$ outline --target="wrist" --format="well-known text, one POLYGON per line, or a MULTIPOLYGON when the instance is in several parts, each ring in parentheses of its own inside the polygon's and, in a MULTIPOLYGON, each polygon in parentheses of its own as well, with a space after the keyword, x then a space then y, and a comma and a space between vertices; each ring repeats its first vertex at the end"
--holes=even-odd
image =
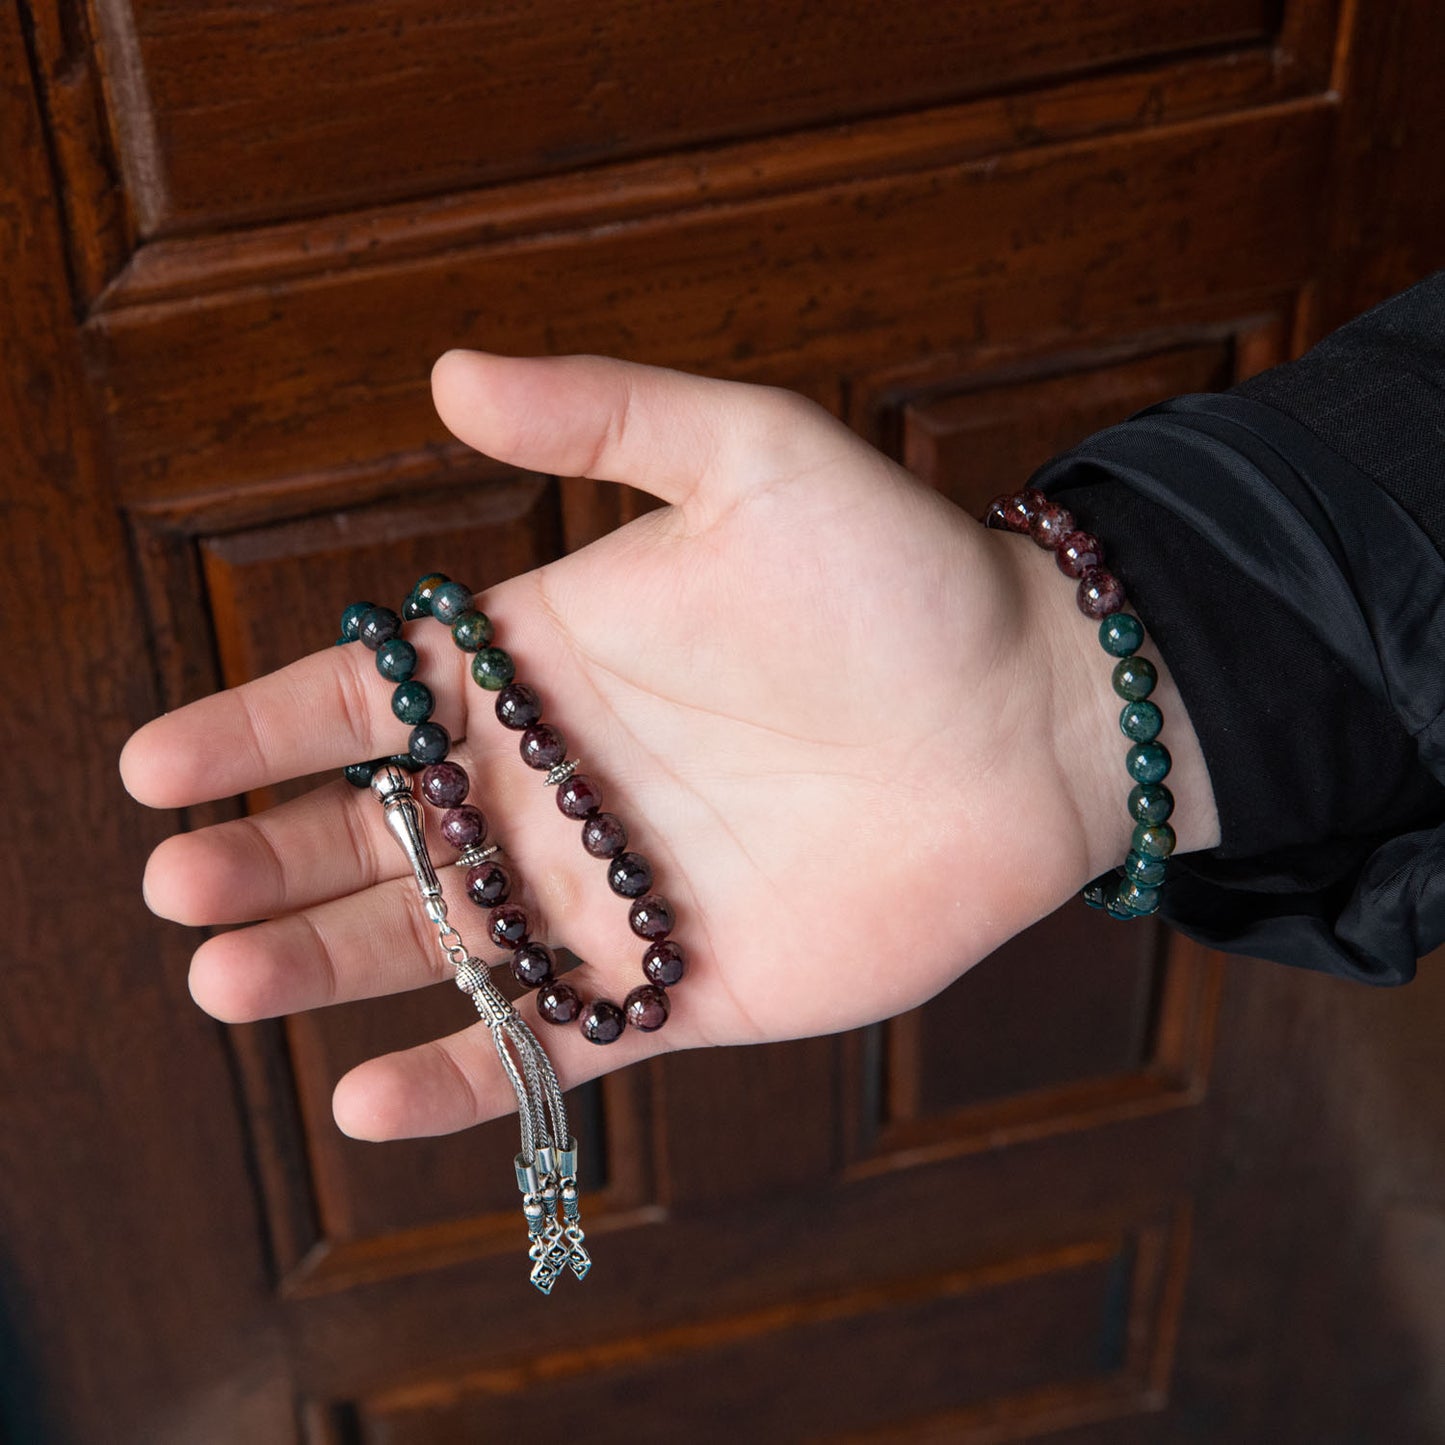
MULTIPOLYGON (((1048 728, 1064 796, 1061 800, 1075 817, 1080 841, 1078 887, 1124 863, 1135 824, 1126 805, 1133 784, 1123 762, 1131 744, 1118 723, 1125 701, 1114 692, 1111 680, 1114 661, 1099 644, 1099 623, 1083 615, 1076 602, 1077 583, 1060 571, 1053 552, 1016 533, 994 533, 1001 548, 1007 554, 1028 610, 1025 629, 1050 676, 1048 728)), ((1176 802, 1169 823, 1176 833, 1176 854, 1215 847, 1220 837, 1217 809, 1202 749, 1170 670, 1148 634, 1145 618, 1146 639, 1138 654, 1153 663, 1159 678, 1150 698, 1164 715, 1159 739, 1171 756, 1171 769, 1165 781, 1176 802)), ((1127 589, 1127 561, 1120 567, 1127 589)))

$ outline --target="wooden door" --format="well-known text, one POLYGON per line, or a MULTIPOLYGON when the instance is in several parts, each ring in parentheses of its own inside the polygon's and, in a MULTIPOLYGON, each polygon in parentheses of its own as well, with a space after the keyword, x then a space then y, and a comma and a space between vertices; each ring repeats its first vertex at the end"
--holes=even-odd
POLYGON ((0 6, 0 266, 5 595, 10 630, 6 872, 11 923, 0 985, 0 1423, 9 1442, 441 1442, 563 1436, 589 1441, 1317 1442, 1437 1440, 1445 1408, 1445 1110, 1440 1101, 1445 989, 1437 967, 1396 995, 1208 953, 1151 924, 1119 929, 1072 904, 1010 944, 923 1011, 844 1037, 667 1058, 579 1091, 597 1268, 584 1287, 538 1298, 521 1273, 507 1120, 455 1138, 371 1147, 342 1138, 329 1120, 331 1083, 355 1060, 456 1028, 457 996, 445 988, 243 1029, 211 1024, 185 994, 191 938, 148 917, 138 895, 143 855, 173 825, 226 817, 225 806, 157 820, 124 799, 113 766, 126 732, 153 713, 330 643, 327 618, 352 595, 396 596, 433 565, 483 586, 584 543, 651 504, 638 493, 500 468, 449 441, 427 404, 429 362, 456 343, 523 352, 596 351, 802 389, 970 508, 1076 438, 1170 393, 1228 386, 1441 263, 1444 12, 1374 0, 961 0, 955 4, 353 0, 23 0, 0 6))

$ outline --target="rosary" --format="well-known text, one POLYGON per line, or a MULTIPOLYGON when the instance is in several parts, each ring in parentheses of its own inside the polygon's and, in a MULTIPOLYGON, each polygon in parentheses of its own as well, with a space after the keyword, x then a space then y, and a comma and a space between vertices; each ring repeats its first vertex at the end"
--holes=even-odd
MULTIPOLYGON (((567 756, 567 742, 556 728, 544 722, 536 689, 516 681, 513 657, 492 643, 494 628, 468 588, 438 573, 420 578, 400 613, 363 601, 343 611, 338 645, 357 641, 374 653, 377 672, 393 686, 391 710, 410 730, 406 752, 345 768, 348 782, 371 790, 383 808, 385 822, 411 867, 427 919, 437 928, 440 949, 483 1020, 516 1098, 522 1139, 514 1165, 527 1229, 532 1284, 547 1294, 568 1268, 580 1281, 592 1267, 581 1224, 576 1148, 555 1070, 535 1034, 489 977, 489 968, 506 965, 520 987, 537 990, 537 1015, 552 1026, 578 1025, 590 1043, 611 1044, 629 1027, 651 1032, 663 1026, 671 1009, 667 992, 686 972, 683 952, 672 938, 674 913, 667 899, 653 891, 652 865, 630 849, 624 823, 602 807, 601 791, 567 756), (585 1002, 571 985, 555 977, 555 953, 532 935, 527 911, 511 899, 513 882, 479 808, 466 802, 471 782, 464 768, 447 760, 451 737, 433 718, 434 694, 414 676, 418 654, 402 635, 403 622, 428 616, 447 626, 457 647, 472 656, 472 680, 496 696, 495 713, 502 726, 518 733, 522 762, 541 773, 564 817, 580 822, 583 850, 606 863, 610 889, 628 901, 631 931, 644 942, 641 983, 620 1004, 600 998, 585 1002), (465 897, 485 913, 490 942, 511 955, 488 964, 470 952, 449 916, 411 780, 417 772, 424 801, 442 811, 439 832, 465 871, 465 897)), ((1112 688, 1124 702, 1119 729, 1132 744, 1124 763, 1134 786, 1127 803, 1135 824, 1125 865, 1084 889, 1085 901, 1124 921, 1157 911, 1168 858, 1175 847, 1172 793, 1162 784, 1172 765, 1169 753, 1157 739, 1163 722, 1158 706, 1147 700, 1157 681, 1154 666, 1137 654, 1145 636, 1140 621, 1126 612, 1123 586, 1103 565, 1103 549, 1095 537, 1076 528, 1072 515, 1037 491, 1027 490, 991 503, 985 525, 1027 535, 1054 554, 1061 572, 1078 580, 1077 603, 1084 616, 1099 622, 1099 643, 1115 660, 1112 688)))
POLYGON ((358 641, 375 655, 377 672, 394 686, 391 711, 411 728, 406 752, 345 768, 348 782, 371 791, 382 806, 385 822, 411 867, 426 917, 437 928, 440 949, 486 1025, 517 1101, 522 1141, 514 1164, 527 1228, 531 1283, 546 1294, 568 1268, 580 1281, 592 1267, 581 1224, 576 1142, 569 1131, 562 1091, 551 1063, 535 1034, 489 977, 489 968, 507 966, 519 986, 537 989, 537 1014, 552 1025, 578 1024, 585 1039, 600 1045, 614 1042, 628 1026, 650 1032, 662 1027, 671 1012, 667 989, 683 978, 686 960, 670 936, 675 923, 670 903, 654 891, 651 865, 641 853, 627 850, 627 831, 616 815, 601 811, 602 793, 567 755, 567 743, 557 728, 543 722, 540 700, 534 688, 514 681, 515 663, 505 650, 492 646, 493 626, 465 586, 436 573, 421 577, 399 613, 362 601, 344 610, 337 645, 358 641), (433 717, 434 695, 415 675, 418 654, 401 635, 404 621, 429 616, 448 627, 458 648, 472 655, 471 676, 480 687, 496 694, 495 713, 502 726, 520 733, 521 760, 542 773, 563 816, 581 823, 581 844, 589 855, 607 861, 607 881, 614 892, 628 901, 631 931, 646 942, 642 958, 644 981, 619 1004, 601 998, 585 1002, 573 987, 555 977, 555 955, 532 936, 527 912, 511 899, 513 879, 497 858, 499 844, 485 845, 489 826, 480 808, 466 802, 471 782, 464 768, 446 760, 452 739, 433 717), (488 964, 470 952, 450 918, 411 778, 418 772, 421 796, 441 814, 440 838, 459 853, 467 900, 485 912, 490 941, 511 955, 488 964))

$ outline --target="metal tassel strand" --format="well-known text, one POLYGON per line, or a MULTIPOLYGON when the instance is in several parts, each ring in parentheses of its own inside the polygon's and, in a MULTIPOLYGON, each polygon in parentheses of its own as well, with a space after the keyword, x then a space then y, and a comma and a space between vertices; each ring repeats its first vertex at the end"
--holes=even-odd
POLYGON ((576 1141, 570 1134, 561 1089, 548 1056, 529 1027, 491 981, 486 964, 469 953, 456 929, 448 921, 446 903, 426 846, 421 814, 407 773, 395 764, 378 768, 369 785, 383 807, 385 821, 412 868, 426 914, 438 929, 441 950, 455 969, 456 985, 469 995, 489 1030, 501 1065, 516 1095, 522 1144, 514 1163, 528 1231, 532 1284, 547 1294, 567 1268, 580 1281, 592 1266, 581 1224, 576 1174, 576 1141))

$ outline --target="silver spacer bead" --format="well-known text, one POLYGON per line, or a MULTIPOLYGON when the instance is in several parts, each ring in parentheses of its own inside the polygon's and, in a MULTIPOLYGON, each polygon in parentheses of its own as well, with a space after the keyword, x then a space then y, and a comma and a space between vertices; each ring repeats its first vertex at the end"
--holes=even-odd
POLYGON ((576 772, 581 765, 580 759, 570 759, 558 764, 549 770, 544 779, 544 786, 553 786, 558 785, 570 779, 576 772))
POLYGON ((484 846, 470 845, 454 862, 454 866, 462 868, 471 868, 501 852, 501 845, 495 843, 484 846))

